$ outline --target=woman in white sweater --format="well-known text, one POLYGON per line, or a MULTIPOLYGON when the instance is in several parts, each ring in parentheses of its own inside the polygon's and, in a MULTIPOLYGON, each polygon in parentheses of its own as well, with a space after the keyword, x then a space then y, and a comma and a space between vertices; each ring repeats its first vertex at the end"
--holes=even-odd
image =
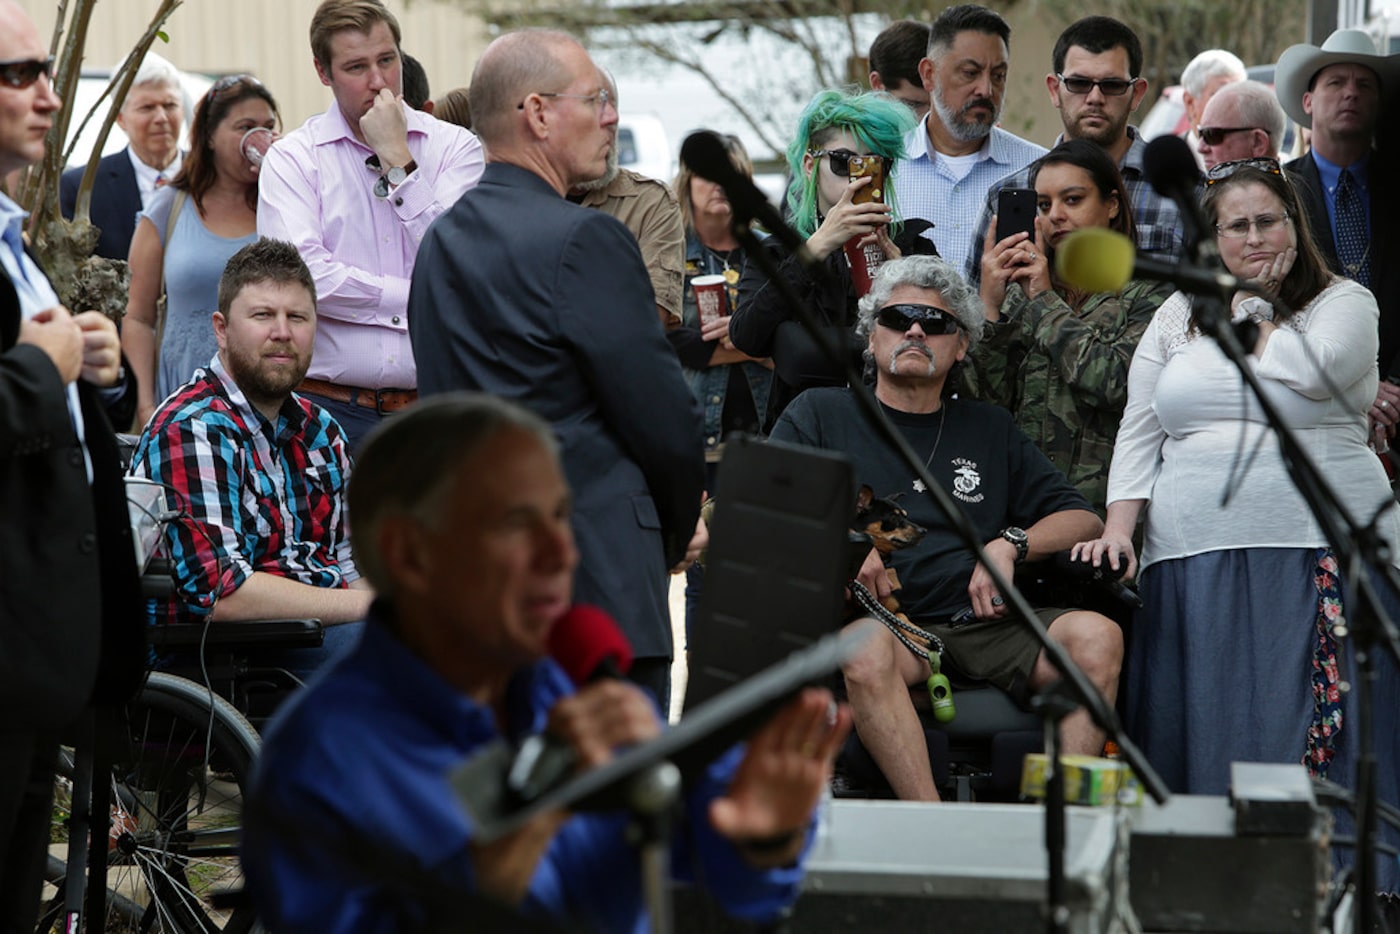
MULTIPOLYGON (((1231 761, 1305 762, 1313 774, 1351 783, 1356 745, 1352 703, 1337 690, 1338 678, 1353 679, 1348 649, 1333 635, 1344 609, 1354 611, 1332 551, 1286 472, 1279 450, 1251 393, 1216 344, 1197 325, 1191 299, 1178 291, 1162 305, 1140 342, 1130 368, 1128 400, 1112 459, 1104 536, 1076 547, 1095 561, 1138 568, 1131 541, 1138 519, 1144 519, 1140 583, 1146 606, 1135 621, 1124 694, 1128 728, 1174 792, 1224 795, 1231 761)), ((1383 466, 1368 445, 1368 410, 1377 394, 1377 302, 1365 287, 1330 274, 1312 241, 1297 197, 1275 162, 1253 160, 1215 171, 1203 205, 1227 269, 1237 277, 1260 280, 1269 291, 1264 298, 1235 294, 1231 311, 1258 324, 1251 360, 1255 373, 1353 517, 1365 522, 1388 503, 1378 528, 1395 553, 1400 525, 1383 466)), ((1396 744, 1393 710, 1379 726, 1382 786, 1394 787, 1396 744)), ((1381 696, 1395 697, 1388 682, 1381 696)))

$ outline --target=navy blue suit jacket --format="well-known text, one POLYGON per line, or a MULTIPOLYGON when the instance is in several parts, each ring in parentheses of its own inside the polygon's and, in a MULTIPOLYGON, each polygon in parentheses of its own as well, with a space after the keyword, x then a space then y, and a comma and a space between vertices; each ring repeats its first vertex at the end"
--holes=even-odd
POLYGON ((479 184, 433 224, 423 241, 415 264, 408 313, 420 392, 430 394, 459 389, 481 390, 514 400, 551 422, 560 441, 564 468, 575 497, 573 524, 581 559, 576 577, 575 599, 602 606, 617 619, 638 657, 671 656, 672 642, 667 597, 667 569, 680 560, 694 532, 704 486, 703 414, 659 325, 651 283, 634 236, 614 217, 569 203, 537 175, 512 165, 489 163, 479 184))
MULTIPOLYGON (((127 259, 137 215, 142 209, 140 192, 127 148, 100 160, 92 191, 90 206, 90 220, 101 231, 94 255, 123 261, 127 259)), ((71 220, 75 211, 78 190, 85 167, 77 167, 64 172, 60 181, 60 207, 64 217, 71 220)))
MULTIPOLYGON (((1396 201, 1386 195, 1390 183, 1389 174, 1374 158, 1370 164, 1369 183, 1371 203, 1370 259, 1372 281, 1371 290, 1376 297, 1380 311, 1379 334, 1379 366, 1381 376, 1400 375, 1400 266, 1392 259, 1400 233, 1400 225, 1396 219, 1396 201)), ((1319 169, 1310 152, 1284 166, 1304 208, 1313 239, 1331 270, 1338 275, 1345 275, 1336 253, 1335 239, 1329 218, 1319 169)))

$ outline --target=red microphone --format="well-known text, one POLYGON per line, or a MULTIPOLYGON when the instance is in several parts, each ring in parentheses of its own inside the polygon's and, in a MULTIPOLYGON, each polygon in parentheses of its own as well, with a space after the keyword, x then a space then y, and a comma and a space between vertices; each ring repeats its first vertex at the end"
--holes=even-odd
POLYGON ((585 604, 575 604, 555 623, 548 640, 549 653, 578 687, 603 678, 623 678, 633 661, 633 653, 627 639, 611 616, 600 608, 585 604))
MULTIPOLYGON (((596 606, 577 604, 566 611, 554 625, 548 639, 548 653, 578 687, 606 678, 621 679, 632 663, 633 652, 626 638, 610 615, 596 606)), ((523 741, 508 769, 505 781, 507 800, 517 805, 527 804, 564 783, 573 772, 577 760, 573 749, 548 734, 531 735, 523 741)))

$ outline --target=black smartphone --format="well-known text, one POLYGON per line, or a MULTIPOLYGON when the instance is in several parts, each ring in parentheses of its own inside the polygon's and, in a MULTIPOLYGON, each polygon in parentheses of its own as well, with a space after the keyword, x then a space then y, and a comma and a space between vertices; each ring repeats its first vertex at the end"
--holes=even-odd
POLYGON ((1019 188, 1002 188, 998 195, 996 242, 1000 242, 1018 232, 1027 232, 1033 244, 1035 237, 1035 219, 1037 212, 1037 194, 1033 189, 1019 188))

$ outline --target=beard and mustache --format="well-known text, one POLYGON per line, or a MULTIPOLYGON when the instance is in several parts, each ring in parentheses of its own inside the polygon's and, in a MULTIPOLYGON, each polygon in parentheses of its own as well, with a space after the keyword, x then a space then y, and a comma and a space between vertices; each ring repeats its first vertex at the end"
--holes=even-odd
POLYGON ((935 83, 931 96, 932 106, 944 126, 953 137, 964 142, 973 142, 987 137, 1000 117, 1001 108, 991 97, 980 97, 970 100, 956 111, 944 100, 940 87, 935 83), (966 116, 973 108, 984 107, 990 110, 990 115, 985 122, 974 119, 967 120, 966 116))

